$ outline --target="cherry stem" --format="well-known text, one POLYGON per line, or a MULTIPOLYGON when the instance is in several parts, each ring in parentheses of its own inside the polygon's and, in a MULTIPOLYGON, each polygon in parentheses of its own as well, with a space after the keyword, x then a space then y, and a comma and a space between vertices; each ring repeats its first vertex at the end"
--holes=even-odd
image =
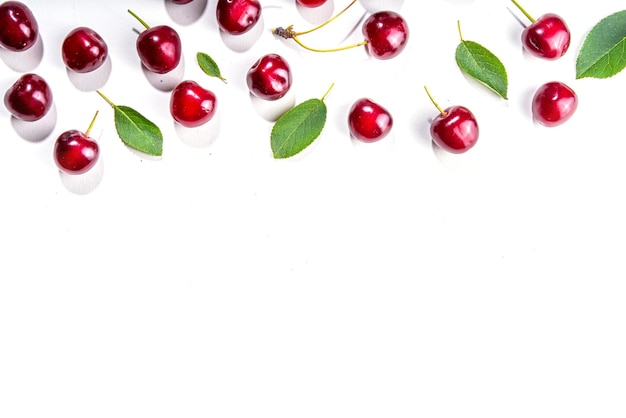
POLYGON ((297 36, 293 36, 292 39, 299 45, 305 49, 310 51, 317 52, 335 52, 354 48, 365 45, 369 42, 366 40, 353 44, 330 49, 318 49, 310 47, 302 43, 297 36))
POLYGON ((460 20, 457 20, 458 34, 459 32, 460 41, 463 42, 464 42, 464 41, 461 30, 460 20))
POLYGON ((439 106, 430 93, 427 87, 425 85, 424 88, 427 94, 431 101, 438 110, 439 111, 441 115, 445 117, 447 113, 439 106))
POLYGON ((150 26, 142 19, 132 11, 133 10, 128 9, 128 12, 140 22, 146 29, 150 29, 150 26))
POLYGON ((332 89, 334 87, 335 83, 333 82, 326 92, 324 94, 320 100, 323 101, 324 101, 326 97, 332 89))
POLYGON ((325 26, 330 23, 336 19, 349 9, 352 6, 357 2, 357 0, 353 0, 351 3, 342 10, 325 22, 313 28, 306 31, 299 32, 295 32, 293 36, 297 36, 307 34, 315 31, 325 26))
POLYGON ((88 136, 89 136, 91 130, 93 126, 98 115, 99 111, 96 111, 96 112, 91 121, 86 131, 85 130, 85 135, 88 136))
POLYGON ((515 0, 511 0, 524 15, 533 23, 535 22, 535 20, 519 3, 515 0))
POLYGON ((113 108, 117 107, 116 106, 111 100, 98 90, 95 91, 113 108))

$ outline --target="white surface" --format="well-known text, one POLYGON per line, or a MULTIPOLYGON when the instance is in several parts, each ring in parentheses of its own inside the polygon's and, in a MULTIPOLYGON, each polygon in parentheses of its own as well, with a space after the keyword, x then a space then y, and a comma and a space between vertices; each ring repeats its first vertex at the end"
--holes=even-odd
MULTIPOLYGON (((583 8, 563 0, 523 2, 532 15, 556 11, 567 20, 573 35, 571 50, 560 61, 546 62, 524 55, 519 44, 522 16, 509 1, 405 1, 402 11, 412 28, 408 49, 394 61, 372 62, 361 50, 327 55, 309 54, 271 36, 269 27, 293 23, 308 28, 290 0, 265 0, 264 33, 247 52, 232 52, 217 33, 212 0, 198 20, 184 26, 173 21, 162 1, 114 0, 105 2, 28 0, 44 37, 44 56, 37 70, 52 86, 59 118, 53 135, 39 143, 26 142, 14 133, 7 110, 0 106, 0 173, 2 197, 0 208, 0 417, 275 417, 623 417, 626 369, 624 236, 626 229, 623 183, 626 176, 623 109, 624 74, 608 80, 574 80, 575 58, 585 34, 599 19, 619 9, 615 2, 602 0, 583 8), (186 78, 194 79, 217 93, 222 117, 220 135, 208 148, 190 147, 177 137, 168 109, 169 94, 155 89, 143 76, 134 48, 137 24, 125 10, 130 7, 150 24, 170 24, 183 38, 186 78), (285 55, 293 67, 296 102, 322 95, 333 81, 336 85, 326 100, 329 113, 326 129, 310 150, 290 161, 273 161, 269 144, 270 123, 256 114, 246 91, 244 73, 258 57, 271 51, 285 55), (116 103, 132 106, 160 125, 165 137, 163 159, 143 159, 125 148, 115 134, 111 109, 96 93, 77 90, 69 81, 59 55, 63 36, 80 24, 95 28, 109 44, 113 71, 102 91, 116 103), (93 131, 102 147, 102 181, 90 194, 78 195, 67 190, 51 158, 54 136, 69 128, 85 129, 96 109, 101 111, 93 131), (474 110, 482 130, 478 144, 469 154, 455 158, 432 151, 427 125, 436 112, 423 90, 425 83, 441 105, 463 104, 474 110), (510 74, 510 101, 499 100, 462 75, 454 61, 459 18, 465 39, 478 41, 500 57, 510 74), (554 79, 568 83, 579 93, 579 110, 565 126, 549 129, 532 124, 529 101, 537 85, 554 79), (394 114, 393 134, 375 147, 357 146, 350 141, 345 117, 351 102, 365 95, 379 101, 394 114), (195 65, 195 52, 206 51, 219 63, 229 83, 206 77, 195 65)), ((362 13, 352 13, 309 41, 319 46, 338 35, 345 36, 362 13)), ((0 87, 4 92, 19 75, 1 63, 0 87)), ((333 0, 338 11, 348 0, 333 0)))

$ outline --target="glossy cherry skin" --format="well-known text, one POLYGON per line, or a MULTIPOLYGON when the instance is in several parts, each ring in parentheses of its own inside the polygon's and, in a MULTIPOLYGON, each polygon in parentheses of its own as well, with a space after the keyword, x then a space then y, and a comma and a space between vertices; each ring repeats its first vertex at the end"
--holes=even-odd
POLYGON ((61 170, 69 174, 83 174, 92 168, 97 162, 99 155, 99 147, 97 142, 79 130, 69 130, 62 133, 57 139, 54 146, 53 154, 56 165, 61 170))
POLYGON ((559 16, 555 14, 545 14, 526 27, 522 33, 522 40, 524 48, 531 54, 541 58, 552 60, 557 59, 564 55, 569 48, 571 35, 568 27, 563 19, 559 16))
POLYGON ((369 54, 375 58, 380 59, 389 59, 394 57, 401 53, 406 46, 409 38, 409 27, 405 20, 397 13, 390 11, 382 11, 374 13, 367 18, 363 24, 362 31, 366 41, 367 41, 366 48, 369 54))
POLYGON ((26 50, 36 43, 39 31, 38 24, 31 10, 23 3, 16 1, 6 1, 0 5, 0 45, 9 50, 14 51, 21 51, 26 50))
POLYGON ((311 8, 319 7, 327 2, 327 0, 296 0, 297 3, 304 7, 311 8))
POLYGON ((218 24, 221 30, 229 34, 238 35, 249 31, 260 19, 262 11, 262 6, 258 0, 218 0, 216 8, 216 15, 218 24))
POLYGON ((40 119, 48 113, 53 103, 53 98, 51 90, 48 84, 43 78, 35 74, 29 73, 21 76, 6 92, 4 98, 4 104, 11 114, 18 119, 31 122, 40 119))
POLYGON ((187 80, 178 84, 171 93, 170 104, 170 112, 175 121, 186 127, 197 127, 206 123, 214 117, 216 111, 217 99, 213 92, 204 88, 194 81, 187 80))
POLYGON ((382 106, 368 98, 362 98, 353 103, 349 111, 348 120, 349 130, 353 137, 364 142, 375 142, 385 137, 390 131, 393 125, 393 119, 390 113, 382 106))
POLYGON ((142 64, 150 71, 160 74, 164 74, 170 72, 178 66, 180 62, 182 54, 182 45, 181 40, 177 32, 171 27, 163 25, 148 28, 140 33, 136 42, 136 47, 142 64))
POLYGON ((100 35, 92 29, 85 27, 79 27, 72 30, 65 38, 62 45, 62 58, 67 68, 78 73, 85 73, 90 72, 100 67, 105 61, 108 55, 108 46, 100 35))
POLYGON ((532 112, 534 120, 545 126, 551 127, 560 125, 572 117, 578 105, 578 99, 576 93, 568 86, 560 82, 548 82, 539 87, 535 93, 532 102, 532 112))
POLYGON ((430 130, 432 138, 435 144, 446 151, 457 154, 466 152, 474 146, 478 139, 479 135, 479 128, 475 117, 470 110, 462 106, 451 106, 438 115, 431 123, 430 130))
POLYGON ((247 72, 246 81, 250 92, 257 97, 267 100, 276 100, 286 95, 292 84, 292 75, 290 67, 286 60, 278 54, 267 54, 257 60, 247 72))

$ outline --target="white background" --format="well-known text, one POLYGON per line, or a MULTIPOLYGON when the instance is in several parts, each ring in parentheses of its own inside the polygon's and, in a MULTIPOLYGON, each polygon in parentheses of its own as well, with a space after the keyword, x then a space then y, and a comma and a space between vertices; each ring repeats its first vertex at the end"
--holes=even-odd
MULTIPOLYGON (((45 53, 36 71, 52 85, 58 116, 54 132, 42 142, 26 142, 14 132, 7 109, 0 107, 0 417, 461 417, 624 417, 626 413, 626 303, 624 164, 623 94, 626 78, 621 74, 607 80, 575 80, 575 58, 587 31, 604 16, 622 9, 626 3, 602 0, 583 7, 564 0, 523 2, 530 14, 559 13, 573 32, 571 49, 560 61, 546 62, 523 53, 519 38, 526 18, 507 1, 405 1, 401 11, 412 29, 407 49, 394 60, 373 62, 362 49, 325 55, 306 52, 272 36, 268 28, 293 23, 304 29, 311 26, 290 0, 264 0, 264 32, 250 49, 240 53, 226 47, 216 27, 213 0, 193 24, 176 23, 162 0, 58 1, 28 0, 39 22, 45 53), (140 26, 125 10, 130 7, 151 25, 169 24, 181 34, 185 58, 185 75, 217 93, 221 114, 221 130, 215 142, 204 148, 188 146, 177 135, 168 109, 169 93, 154 89, 142 72, 133 46, 140 26), (335 86, 327 98, 328 118, 324 133, 306 153, 289 161, 274 161, 268 141, 272 124, 254 112, 245 84, 245 73, 256 59, 270 51, 283 55, 292 65, 296 102, 321 96, 334 81, 335 86), (59 55, 64 36, 77 25, 95 28, 109 44, 113 71, 102 91, 116 103, 132 106, 159 125, 165 137, 162 159, 143 158, 125 148, 114 132, 112 109, 95 93, 80 91, 71 84, 59 55), (87 195, 66 188, 51 157, 55 137, 67 129, 85 129, 97 109, 100 113, 92 132, 102 146, 102 181, 87 195), (436 112, 423 90, 426 84, 441 106, 463 104, 474 111, 482 132, 476 148, 461 156, 445 155, 432 148, 427 128, 436 112), (460 19, 464 38, 484 44, 504 62, 509 74, 509 101, 501 100, 462 74, 454 60, 460 19), (540 83, 560 79, 577 91, 580 103, 574 118, 558 128, 545 128, 532 123, 529 100, 540 83), (352 102, 366 95, 390 109, 395 121, 391 136, 370 147, 352 143, 346 126, 347 111, 352 102), (205 76, 194 62, 195 52, 206 51, 218 62, 229 84, 205 76)), ((308 41, 321 47, 358 40, 361 29, 344 39, 364 12, 360 5, 308 41)), ((5 92, 20 74, 0 62, 0 89, 5 92)), ((349 1, 333 0, 336 12, 349 1)))

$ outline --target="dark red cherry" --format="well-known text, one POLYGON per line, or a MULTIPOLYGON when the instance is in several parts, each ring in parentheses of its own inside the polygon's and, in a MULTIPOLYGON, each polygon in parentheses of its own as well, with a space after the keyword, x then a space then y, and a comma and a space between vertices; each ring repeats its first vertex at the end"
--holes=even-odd
POLYGON ((21 76, 6 92, 4 98, 4 103, 6 107, 13 116, 24 121, 35 121, 45 116, 52 106, 53 98, 51 90, 48 84, 43 78, 35 74, 29 73, 21 76))
POLYGON ((558 59, 564 55, 569 48, 571 36, 569 28, 562 17, 552 13, 545 14, 536 19, 526 12, 517 1, 513 0, 513 2, 531 22, 523 31, 521 36, 523 47, 531 54, 538 57, 550 60, 558 59))
POLYGON ((99 147, 97 142, 89 136, 91 125, 85 133, 75 129, 69 130, 64 132, 56 139, 53 152, 54 159, 56 164, 59 169, 68 174, 83 174, 92 168, 96 163, 99 157, 99 147))
POLYGON ((439 112, 439 113, 432 121, 430 125, 430 131, 433 142, 442 149, 455 154, 464 153, 473 147, 477 142, 479 135, 479 128, 475 117, 471 111, 465 107, 461 106, 453 106, 443 109, 438 105, 425 86, 426 93, 439 112))
POLYGON ((139 34, 136 43, 136 48, 140 59, 143 65, 150 71, 160 74, 164 74, 170 72, 178 66, 180 62, 182 54, 182 45, 181 40, 177 32, 172 28, 166 25, 162 25, 151 27, 130 10, 128 11, 147 29, 139 34))
POLYGON ((292 76, 290 66, 284 58, 277 54, 267 54, 256 61, 248 71, 246 78, 247 85, 251 93, 260 98, 267 100, 276 100, 286 95, 291 87, 292 81, 292 76))
POLYGON ((304 7, 311 8, 319 7, 327 2, 327 0, 296 0, 297 3, 304 7))
POLYGON ((67 68, 79 73, 86 73, 94 70, 100 67, 106 60, 108 53, 108 49, 107 45, 101 36, 92 29, 85 27, 79 27, 72 30, 65 38, 62 45, 62 58, 67 68))
POLYGON ((197 127, 204 124, 212 119, 215 115, 217 103, 217 99, 213 92, 204 88, 194 81, 187 80, 180 83, 174 89, 171 94, 170 103, 170 112, 175 121, 186 127, 197 127))
POLYGON ((570 32, 566 24, 562 18, 554 14, 545 14, 539 18, 532 24, 526 27, 522 34, 523 45, 527 51, 536 56, 547 59, 557 59, 564 55, 568 50, 570 43, 570 32))
POLYGON ((251 29, 260 19, 262 10, 261 3, 257 0, 218 0, 216 8, 216 17, 220 29, 227 33, 235 35, 243 34, 251 29))
POLYGON ((475 117, 470 110, 462 106, 451 106, 438 115, 432 122, 430 130, 433 141, 441 148, 452 153, 462 153, 467 151, 473 147, 477 141, 479 133, 478 125, 475 117))
POLYGON ((393 125, 393 119, 390 113, 382 106, 368 98, 361 98, 352 105, 349 111, 348 120, 349 130, 353 137, 364 142, 375 142, 385 137, 390 131, 393 125))
POLYGON ((532 112, 534 120, 545 126, 551 127, 560 125, 572 117, 577 107, 578 101, 576 93, 568 86, 560 82, 548 82, 539 87, 535 93, 532 103, 532 112))
POLYGON ((378 59, 389 59, 395 57, 405 48, 409 38, 409 27, 405 20, 398 13, 390 11, 382 11, 374 13, 367 18, 363 24, 362 31, 366 41, 367 41, 366 48, 370 55, 378 59))
POLYGON ((26 50, 32 46, 37 40, 39 30, 37 21, 29 8, 23 3, 16 1, 6 1, 0 5, 0 45, 9 50, 14 51, 21 51, 26 50))

